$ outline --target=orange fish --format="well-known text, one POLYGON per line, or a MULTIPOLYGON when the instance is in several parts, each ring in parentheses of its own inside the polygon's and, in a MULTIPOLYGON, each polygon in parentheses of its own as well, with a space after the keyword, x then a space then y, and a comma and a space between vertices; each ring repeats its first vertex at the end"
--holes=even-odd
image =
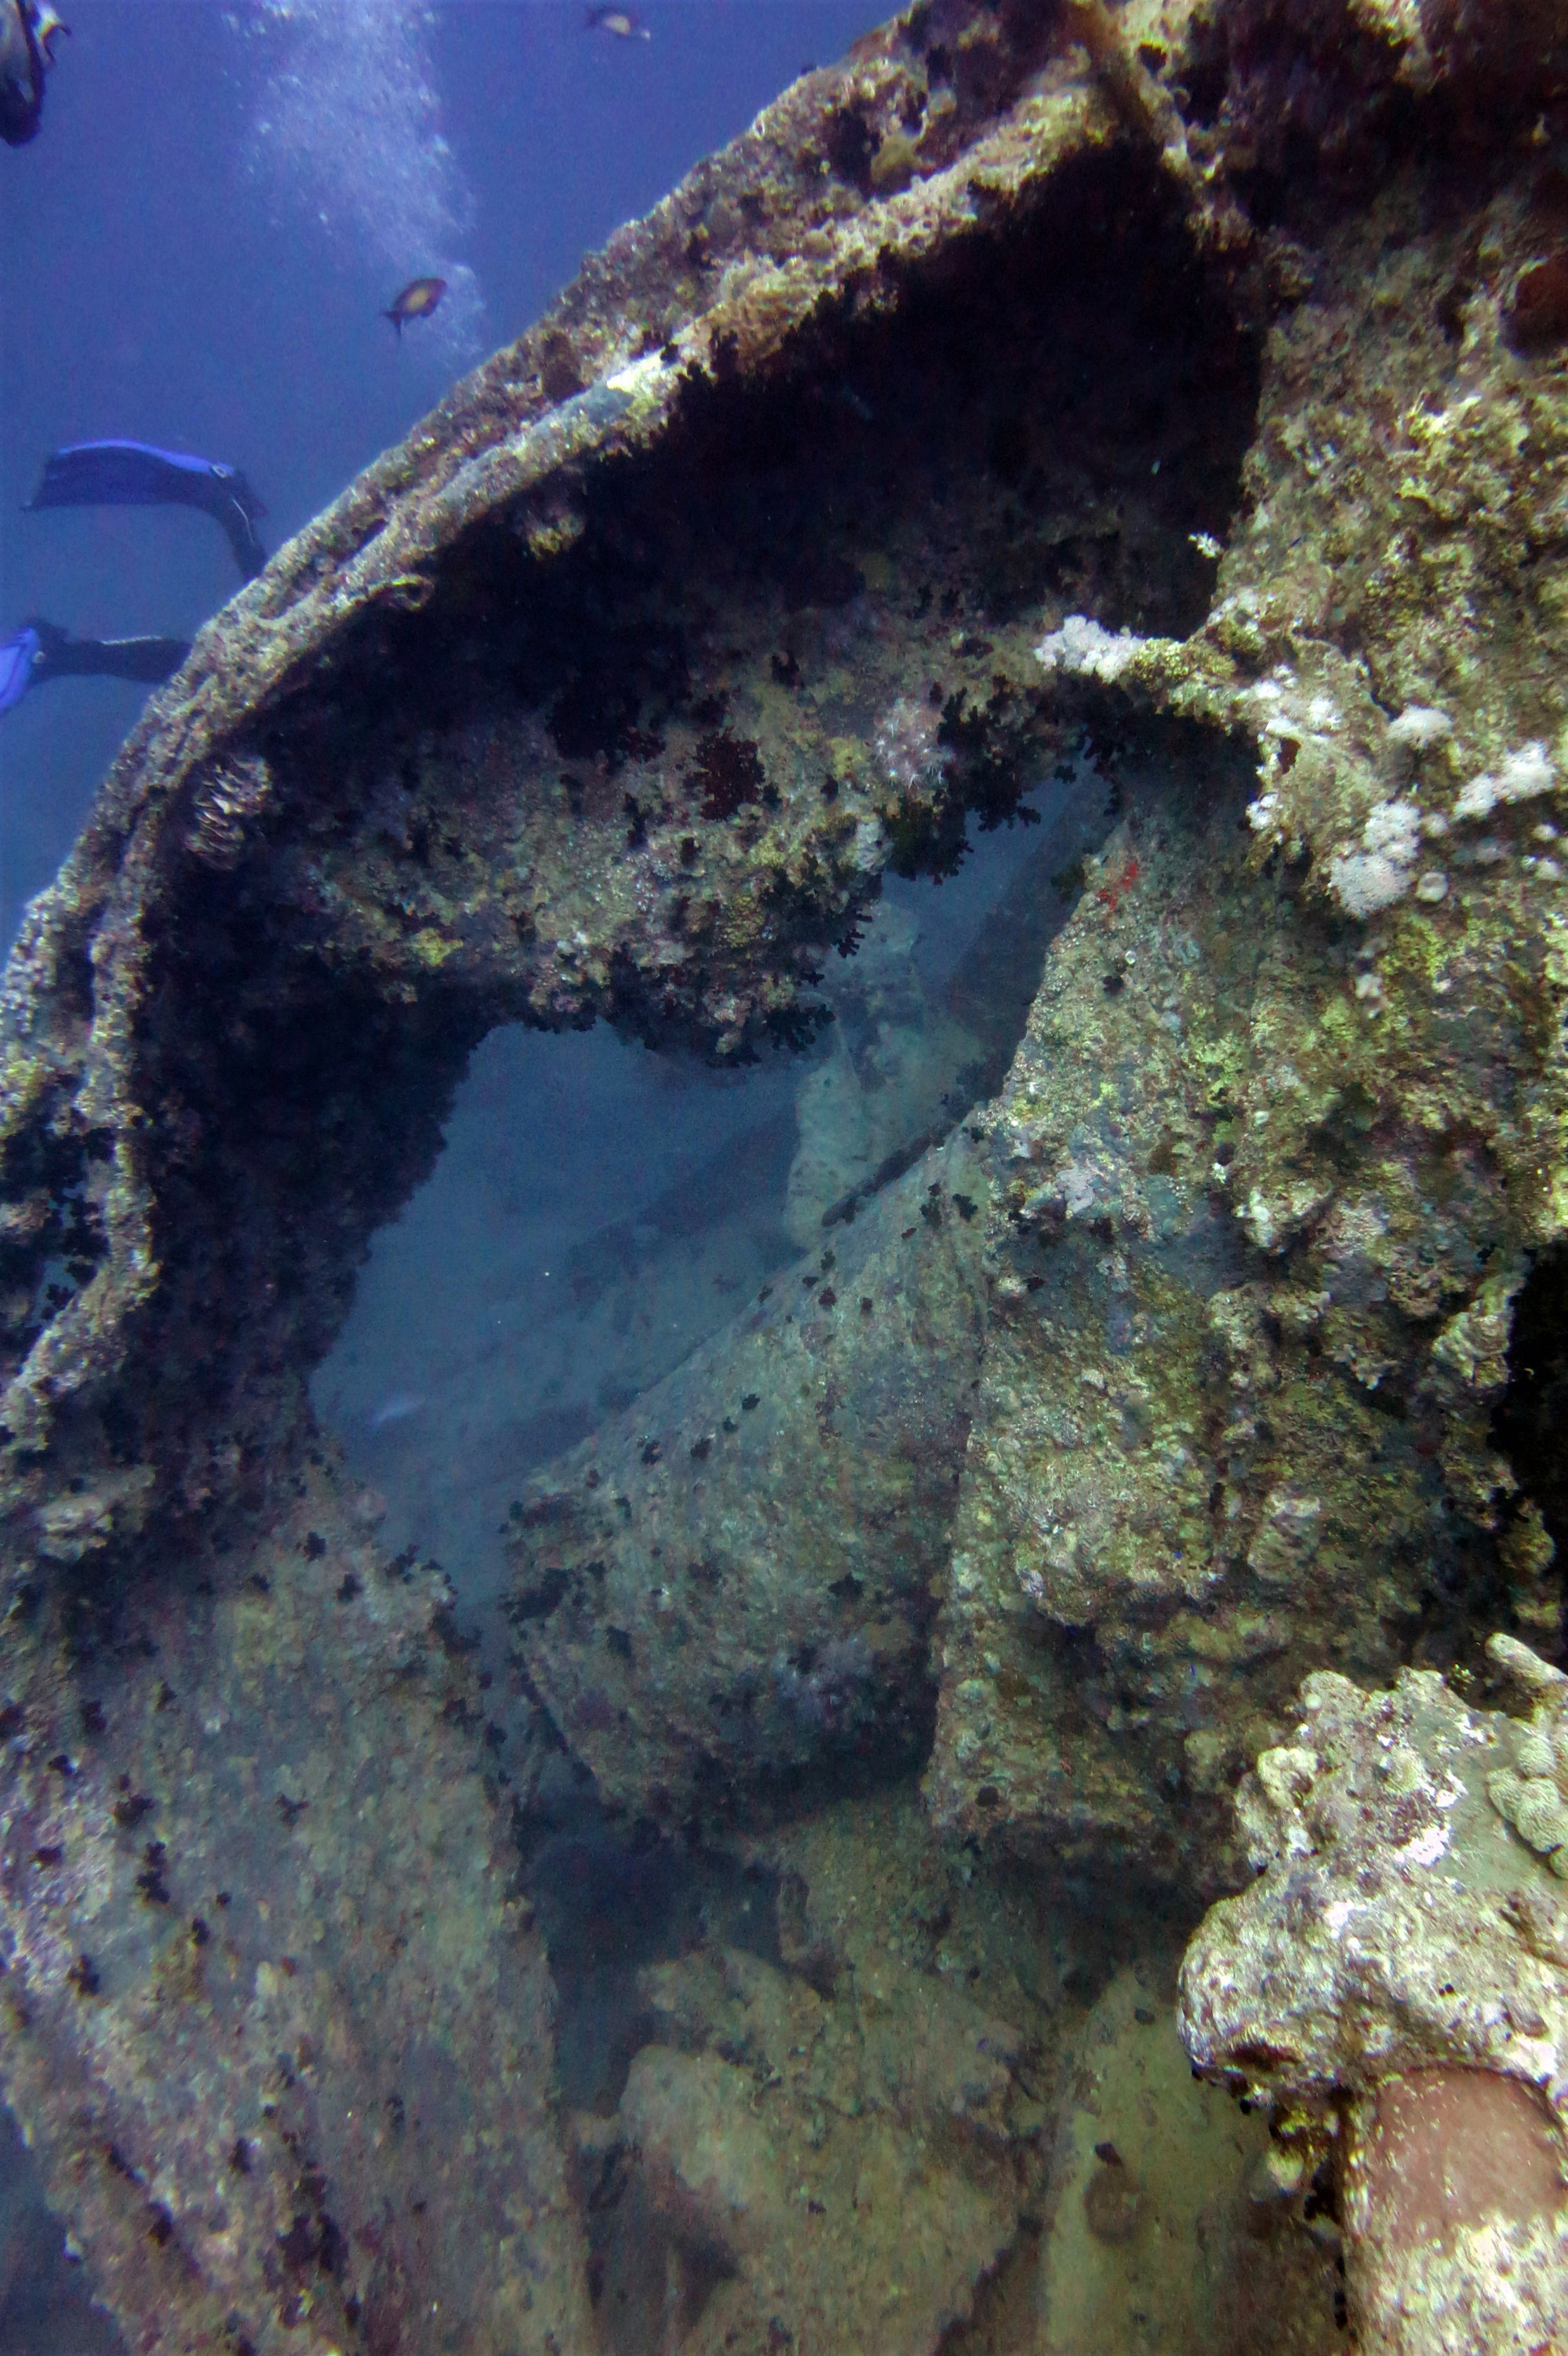
POLYGON ((435 310, 446 291, 447 282, 441 277, 424 276, 416 278, 404 286, 395 297, 390 307, 382 313, 393 325, 400 339, 404 323, 410 320, 428 316, 435 310))

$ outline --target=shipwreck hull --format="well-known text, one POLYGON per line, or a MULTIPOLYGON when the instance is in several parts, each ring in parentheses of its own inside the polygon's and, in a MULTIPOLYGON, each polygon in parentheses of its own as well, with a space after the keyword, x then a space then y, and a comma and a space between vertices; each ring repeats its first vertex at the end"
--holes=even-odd
MULTIPOLYGON (((792 92, 586 268, 537 328, 471 377, 210 624, 121 755, 60 880, 29 912, 0 1005, 5 2083, 99 2283, 140 2347, 486 2351, 593 2345, 582 2170, 554 2113, 545 1944, 510 1880, 517 1847, 483 1684, 435 1575, 386 1558, 305 1401, 368 1239, 429 1170, 467 1055, 494 1024, 615 1025, 657 1046, 731 1059, 811 1034, 821 960, 852 942, 884 871, 938 873, 1084 742, 1125 782, 1000 1095, 967 1121, 978 1212, 932 1350, 952 1398, 869 1355, 862 1397, 813 1340, 819 1399, 770 1399, 756 1430, 787 1434, 848 1397, 831 1447, 849 1591, 897 1599, 896 1765, 935 1707, 926 1797, 938 1829, 1006 1856, 1211 1890, 1230 1872, 1229 1789, 1309 1672, 1461 1657, 1500 1618, 1554 1645, 1561 1473, 1540 1408, 1560 1368, 1509 1356, 1512 1304, 1556 1299, 1568 1208, 1563 1014, 1568 937, 1552 821, 1568 713, 1568 618, 1555 583, 1568 420, 1555 284, 1563 204, 1551 155, 1568 56, 1555 10, 967 5, 925 5, 792 92), (893 1416, 946 1483, 911 1539, 853 1467, 893 1416)), ((628 1816, 759 1812, 795 1737, 739 1768, 678 1615, 628 1602, 649 1566, 581 1496, 600 1465, 699 1537, 700 1442, 733 1406, 700 1387, 763 1359, 741 1333, 675 1378, 667 1462, 627 1427, 554 1469, 519 1520, 521 1648, 560 1726, 628 1816)), ((858 1632, 792 1615, 824 1526, 784 1494, 795 1443, 725 1476, 773 1513, 776 1551, 751 1550, 767 1610, 725 1654, 732 1681, 858 1632)), ((979 2224, 929 2288, 908 2345, 935 2345, 1022 2212, 1030 2136, 1013 2076, 972 2132, 979 2224)), ((704 2330, 721 2345, 731 2254, 707 2282, 704 2330)))

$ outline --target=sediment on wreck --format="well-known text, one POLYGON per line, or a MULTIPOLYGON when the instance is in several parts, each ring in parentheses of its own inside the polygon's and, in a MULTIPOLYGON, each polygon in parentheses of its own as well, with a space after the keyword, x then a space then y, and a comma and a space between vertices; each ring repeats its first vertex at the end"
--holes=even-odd
MULTIPOLYGON (((261 2350, 328 2344, 373 2305, 389 2348, 439 2293, 461 2349, 583 2343, 587 2274, 552 2112, 541 1939, 509 1897, 482 1687, 442 1589, 377 1550, 304 1405, 368 1237, 429 1166, 464 1059, 491 1024, 612 1022, 654 1044, 732 1058, 810 1028, 817 963, 852 936, 883 870, 941 872, 970 812, 999 821, 1086 733, 1106 761, 1133 745, 1124 814, 1056 947, 1013 1071, 986 1118, 987 1329, 939 1624, 931 1801, 941 1827, 1029 1855, 1207 1883, 1224 1871, 1224 1794, 1304 1671, 1463 1653, 1483 1612, 1556 1638, 1542 1475, 1493 1418, 1507 1384, 1513 1301, 1568 1226, 1562 1001, 1568 981, 1555 823, 1568 692, 1555 506, 1568 447, 1554 17, 1392 5, 993 9, 936 0, 794 91, 591 265, 535 331, 472 378, 217 618, 125 749, 58 885, 31 912, 4 985, 3 1170, 5 2079, 118 2312, 211 2345, 215 2317, 261 2350), (389 2038, 425 2083, 485 2091, 485 2165, 442 2175, 440 2231, 413 2204, 461 2106, 400 2115, 377 2076, 389 2038), (385 2222, 388 2168, 411 2199, 385 2222)), ((970 2295, 940 2283, 928 2339, 970 2295)))

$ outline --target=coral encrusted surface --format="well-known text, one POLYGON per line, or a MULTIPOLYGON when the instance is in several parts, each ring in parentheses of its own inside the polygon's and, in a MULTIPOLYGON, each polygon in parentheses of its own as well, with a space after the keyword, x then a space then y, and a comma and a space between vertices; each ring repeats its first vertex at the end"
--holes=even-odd
POLYGON ((1564 2039, 1568 2036, 1568 1915, 1532 1826, 1521 1834, 1514 1796, 1534 1768, 1552 1752, 1565 1680, 1516 1640, 1500 1637, 1492 1656, 1535 1706, 1528 1721, 1467 1707, 1435 1673, 1404 1670, 1392 1691, 1367 1693, 1331 1671, 1308 1678, 1290 1740, 1264 1751, 1242 1786, 1237 1809, 1254 1879, 1244 1893, 1212 1907, 1186 1954, 1179 2008, 1186 2044, 1199 2068, 1273 2114, 1275 2131, 1305 2176, 1335 2177, 1357 2319, 1372 2347, 1403 2356, 1552 2345, 1568 2327, 1568 2200, 1563 2188, 1564 2039), (1441 2180, 1431 2187, 1406 2148, 1392 2203, 1380 2181, 1380 2143, 1404 2104, 1453 2102, 1456 2084, 1471 2110, 1441 2137, 1441 2180), (1546 2158, 1537 2187, 1528 2148, 1515 2149, 1520 2120, 1532 2121, 1546 2158))
MULTIPOLYGON (((845 2182, 924 2216, 939 2144, 953 2233, 928 2235, 888 2346, 935 2350, 1026 2232, 1041 2144, 1039 2008, 961 2001, 931 1947, 883 2005, 870 1963, 846 1994, 780 1930, 753 1970, 713 1950, 641 1984, 642 2046, 592 2128, 567 2119, 555 2061, 562 1965, 513 1874, 528 1834, 482 1663, 437 1574, 389 1548, 307 1406, 368 1239, 428 1172, 470 1050, 496 1024, 613 1025, 656 1048, 734 1063, 819 1029, 823 960, 853 948, 885 873, 942 875, 1054 772, 1110 800, 1002 1085, 898 1192, 879 1160, 780 1294, 518 1501, 512 1676, 586 1790, 694 1840, 740 1815, 751 1837, 833 1757, 924 1793, 929 1876, 1053 1873, 1210 1895, 1240 1871, 1230 1791, 1316 1672, 1375 1682, 1467 1659, 1492 1628, 1559 1649, 1567 1113, 1568 31, 1557 6, 1412 0, 928 0, 810 76, 589 263, 535 328, 466 380, 213 621, 126 744, 59 881, 30 909, 0 994, 0 2062, 51 2196, 139 2345, 316 2356, 350 2343, 467 2355, 605 2345, 605 2187, 632 2180, 674 2256, 660 2331, 695 2330, 723 2282, 737 2347, 829 2346, 845 2182), (701 2138, 704 2106, 734 2123, 722 2172, 701 2138)), ((1491 1814, 1543 1883, 1555 1848, 1536 1731, 1491 1814)), ((897 2235, 879 2224, 855 2329, 893 2310, 897 2235)))

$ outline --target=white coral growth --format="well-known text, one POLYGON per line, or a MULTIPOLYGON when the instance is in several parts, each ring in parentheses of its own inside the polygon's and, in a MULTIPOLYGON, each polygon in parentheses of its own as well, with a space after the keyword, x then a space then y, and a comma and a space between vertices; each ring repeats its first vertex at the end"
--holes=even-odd
POLYGON ((1487 1775, 1487 1790, 1495 1808, 1559 1878, 1568 1879, 1568 1678, 1515 1638, 1495 1633, 1487 1646, 1493 1664, 1535 1701, 1531 1720, 1511 1730, 1514 1766, 1487 1775))
POLYGON ((872 739, 872 751, 887 780, 902 792, 931 790, 940 786, 953 766, 954 755, 940 740, 941 712, 929 704, 901 696, 894 701, 880 720, 872 739))
POLYGON ((1449 715, 1438 709, 1420 706, 1411 706, 1403 711, 1390 724, 1388 734, 1391 743, 1416 752, 1424 751, 1451 735, 1453 724, 1449 715))
POLYGON ((1044 637, 1033 651, 1047 672, 1060 671, 1073 676, 1092 676, 1110 682, 1118 678, 1147 642, 1142 637, 1125 631, 1111 634, 1090 617, 1076 615, 1066 616, 1059 629, 1044 637))
POLYGON ((1468 781, 1455 802, 1453 814, 1456 819, 1485 819, 1500 804, 1511 804, 1536 798, 1552 790, 1556 782, 1556 767, 1541 741, 1535 739, 1508 756, 1496 777, 1485 773, 1468 781))
POLYGON ((1346 910, 1354 916, 1366 917, 1397 902, 1411 887, 1413 866, 1421 847, 1421 812, 1414 801, 1403 799, 1376 803, 1364 824, 1360 850, 1343 851, 1330 862, 1329 884, 1346 910))

